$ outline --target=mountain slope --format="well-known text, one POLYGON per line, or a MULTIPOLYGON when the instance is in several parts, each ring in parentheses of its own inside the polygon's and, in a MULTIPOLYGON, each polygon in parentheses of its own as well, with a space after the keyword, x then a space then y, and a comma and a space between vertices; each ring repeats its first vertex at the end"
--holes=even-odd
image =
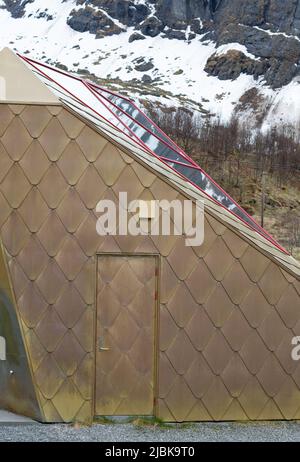
POLYGON ((52 0, 45 4, 45 0, 0 0, 0 44, 49 63, 63 65, 70 71, 97 78, 141 100, 167 106, 182 105, 198 111, 205 117, 218 116, 225 122, 234 114, 251 126, 257 126, 265 130, 276 124, 288 123, 298 127, 300 110, 300 0, 294 0, 159 0, 52 0))

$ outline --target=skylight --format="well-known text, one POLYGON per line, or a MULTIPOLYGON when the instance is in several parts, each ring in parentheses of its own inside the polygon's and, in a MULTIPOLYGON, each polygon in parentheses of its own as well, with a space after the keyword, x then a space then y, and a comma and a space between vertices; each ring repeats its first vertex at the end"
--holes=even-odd
POLYGON ((93 83, 25 57, 20 57, 44 80, 46 84, 56 90, 58 85, 60 96, 66 94, 88 108, 98 117, 102 118, 107 122, 124 133, 146 150, 178 173, 187 181, 193 185, 241 220, 245 224, 258 233, 282 251, 288 253, 241 207, 205 172, 186 154, 152 121, 129 99, 114 93, 93 83))

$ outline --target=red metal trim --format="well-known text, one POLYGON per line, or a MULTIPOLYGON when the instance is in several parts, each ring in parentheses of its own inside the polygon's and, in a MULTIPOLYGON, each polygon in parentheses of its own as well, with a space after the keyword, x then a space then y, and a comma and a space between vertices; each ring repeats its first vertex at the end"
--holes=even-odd
MULTIPOLYGON (((138 107, 132 100, 121 95, 111 91, 96 84, 94 82, 86 81, 80 77, 75 76, 64 71, 58 68, 53 67, 46 64, 33 59, 29 58, 17 53, 18 56, 24 59, 28 62, 38 64, 36 65, 41 66, 77 81, 95 88, 119 98, 129 103, 141 114, 164 136, 177 148, 179 154, 191 161, 194 164, 194 160, 191 158, 169 138, 167 134, 166 134, 144 113, 138 107)), ((107 100, 110 104, 114 105, 117 109, 124 113, 136 123, 169 147, 175 152, 178 152, 171 146, 162 139, 148 129, 142 124, 133 118, 128 114, 103 95, 99 95, 107 100)), ((52 78, 49 75, 48 78, 52 78)))
MULTIPOLYGON (((97 112, 97 111, 75 95, 62 85, 55 80, 32 63, 35 63, 53 71, 71 78, 77 81, 85 86, 98 100, 125 128, 125 129, 131 133, 133 137, 137 140, 138 144, 147 149, 152 155, 152 152, 145 143, 142 142, 134 133, 119 117, 115 115, 112 110, 103 103, 99 98, 95 91, 90 88, 90 84, 84 80, 75 76, 69 74, 60 70, 26 57, 18 53, 17 54, 18 56, 27 62, 45 77, 49 80, 53 82, 76 99, 85 106, 94 112, 100 117, 110 124, 114 128, 119 130, 131 139, 131 137, 125 132, 115 125, 108 119, 104 116, 97 112)), ((115 96, 119 96, 115 94, 111 92, 115 96)))
POLYGON ((89 80, 87 80, 89 85, 90 85, 95 88, 93 89, 98 89, 105 92, 110 94, 113 96, 119 97, 120 98, 127 102, 132 104, 132 100, 124 96, 107 89, 103 87, 102 87, 95 83, 89 80))
MULTIPOLYGON (((239 220, 251 230, 256 232, 256 233, 260 235, 269 242, 284 253, 288 255, 290 255, 290 254, 287 250, 280 246, 280 244, 275 241, 274 240, 269 238, 269 235, 266 231, 266 235, 264 234, 265 230, 263 233, 259 230, 252 226, 248 223, 242 218, 234 213, 229 209, 215 199, 202 189, 196 184, 185 176, 183 175, 171 166, 172 165, 167 164, 167 162, 172 162, 171 160, 166 161, 163 161, 164 165, 165 164, 178 175, 183 179, 193 185, 193 186, 204 194, 211 200, 216 204, 221 207, 239 220)), ((263 229, 258 224, 257 226, 261 229, 263 229)), ((237 207, 243 211, 244 211, 241 207, 237 207)), ((154 154, 158 159, 162 159, 158 157, 154 154)), ((254 221, 253 219, 254 223, 257 223, 254 221)), ((229 197, 228 194, 227 197, 229 197)))
MULTIPOLYGON (((263 228, 239 205, 215 180, 200 167, 201 171, 214 185, 218 187, 220 191, 226 195, 237 207, 240 210, 261 230, 270 238, 269 240, 282 250, 283 249, 277 241, 275 241, 273 237, 263 228)), ((285 252, 289 254, 285 249, 284 250, 285 252)))
MULTIPOLYGON (((74 79, 74 80, 83 82, 85 80, 81 78, 55 67, 49 65, 38 61, 31 58, 26 57, 18 53, 17 54, 18 56, 25 59, 30 62, 34 63, 38 65, 46 68, 53 71, 70 78, 74 79)), ((123 99, 129 102, 131 102, 131 100, 130 99, 120 95, 102 87, 101 87, 93 82, 88 82, 89 84, 109 93, 115 96, 118 96, 123 99)))
MULTIPOLYGON (((110 125, 115 129, 116 129, 122 133, 126 136, 132 141, 132 138, 125 132, 115 125, 108 119, 86 103, 71 92, 62 85, 60 84, 54 79, 39 69, 33 64, 30 61, 26 56, 18 55, 23 59, 46 78, 54 83, 68 93, 74 98, 107 122, 110 125)), ((149 152, 153 154, 151 150, 133 133, 131 134, 136 138, 138 145, 144 148, 149 152)), ((102 104, 106 107, 104 103, 100 100, 97 97, 94 93, 86 84, 82 79, 76 79, 88 89, 99 101, 102 104)), ((132 131, 121 121, 120 121, 130 133, 132 131)), ((109 108, 107 108, 111 113, 115 116, 109 108)))
MULTIPOLYGON (((263 235, 266 234, 275 245, 286 252, 268 232, 257 223, 255 219, 248 214, 218 183, 205 171, 191 158, 183 151, 147 116, 144 112, 140 110, 134 102, 122 96, 107 90, 95 84, 91 84, 94 86, 115 96, 128 102, 152 124, 178 149, 178 151, 171 146, 162 139, 148 129, 142 124, 136 120, 131 116, 108 99, 101 95, 104 98, 111 104, 140 126, 144 128, 147 132, 154 136, 160 141, 167 146, 174 152, 180 155, 188 160, 193 164, 195 168, 203 173, 224 195, 229 198, 234 205, 246 215, 253 224, 263 231, 263 235)), ((172 162, 185 166, 187 164, 181 164, 177 160, 172 162)), ((160 158, 170 161, 170 160, 161 156, 160 158)), ((235 214, 234 215, 241 219, 241 218, 235 214)))
POLYGON ((167 162, 175 163, 176 164, 189 168, 200 171, 202 174, 201 168, 199 166, 195 166, 190 164, 183 163, 183 162, 167 158, 168 157, 160 156, 160 159, 162 159, 166 161, 167 162))
POLYGON ((115 127, 113 123, 107 119, 86 103, 77 96, 71 92, 62 85, 60 84, 54 79, 39 69, 33 64, 25 57, 18 55, 29 64, 46 78, 56 84, 75 99, 94 112, 100 117, 102 118, 114 128, 119 130, 121 133, 121 130, 117 127, 115 127))
MULTIPOLYGON (((137 144, 141 145, 156 158, 162 162, 183 179, 193 185, 210 199, 244 223, 248 228, 258 233, 277 248, 289 256, 289 253, 274 240, 271 235, 255 222, 255 220, 234 201, 206 172, 191 159, 194 165, 215 184, 237 207, 240 210, 258 227, 258 231, 255 227, 249 225, 247 222, 217 201, 189 179, 176 170, 166 162, 177 163, 169 159, 166 161, 159 157, 132 132, 135 139, 137 139, 137 144)), ((116 129, 124 134, 131 139, 131 137, 125 132, 121 130, 97 111, 67 89, 62 85, 32 64, 34 62, 37 64, 74 79, 84 84, 84 85, 114 116, 118 120, 122 123, 129 132, 131 132, 131 130, 102 102, 95 93, 95 91, 90 88, 90 84, 81 79, 64 72, 30 59, 17 53, 18 56, 29 64, 48 79, 56 84, 78 101, 98 115, 99 117, 103 119, 116 129)), ((186 163, 182 165, 189 167, 186 163)), ((134 105, 137 110, 141 111, 134 105)), ((127 100, 131 103, 133 101, 127 100)), ((116 96, 118 95, 111 93, 116 96)), ((151 119, 149 119, 150 123, 151 119)))
POLYGON ((163 131, 158 125, 139 108, 138 107, 134 101, 131 101, 131 103, 138 111, 142 113, 145 118, 152 124, 154 125, 156 129, 157 129, 181 152, 187 156, 192 162, 194 160, 188 156, 172 139, 164 132, 163 131))
MULTIPOLYGON (((269 233, 265 230, 241 207, 232 199, 230 195, 223 190, 210 176, 205 174, 205 172, 200 168, 202 167, 186 164, 182 162, 166 158, 166 157, 161 156, 160 159, 162 159, 168 163, 172 163, 177 164, 182 166, 200 171, 203 174, 215 185, 216 185, 220 192, 224 194, 228 199, 232 201, 233 204, 237 206, 238 209, 242 211, 244 215, 250 218, 250 221, 260 229, 263 230, 263 234, 265 234, 270 237, 271 241, 277 246, 279 246, 282 250, 282 248, 272 237, 269 233)), ((234 213, 232 211, 232 213, 240 219, 243 220, 243 219, 234 213)), ((197 186, 192 180, 188 179, 188 180, 196 186, 197 186)), ((200 187, 201 191, 206 192, 204 191, 200 187)), ((223 205, 218 202, 216 202, 220 205, 223 205)), ((254 230, 258 232, 257 228, 254 230)), ((228 208, 227 210, 231 212, 228 208)))
MULTIPOLYGON (((46 78, 51 81, 57 85, 72 96, 74 98, 92 111, 114 128, 123 133, 132 141, 132 138, 125 132, 118 127, 116 126, 108 119, 86 103, 71 92, 62 85, 60 84, 54 79, 39 69, 26 58, 26 57, 19 55, 22 59, 23 59, 46 78)), ((138 144, 142 147, 147 148, 147 150, 151 152, 147 146, 142 143, 136 136, 138 144)), ((85 82, 80 79, 77 80, 81 83, 85 85, 85 82)), ((129 131, 130 131, 126 126, 124 127, 129 131)), ((91 91, 90 88, 87 87, 88 90, 91 91)), ((110 112, 111 112, 109 108, 107 108, 110 112)), ((103 105, 105 104, 100 101, 103 105)), ((134 133, 133 136, 135 136, 134 133)))
POLYGON ((72 74, 66 72, 58 68, 54 67, 33 59, 20 54, 21 53, 17 53, 17 55, 21 58, 25 60, 30 64, 33 63, 46 68, 47 69, 51 70, 65 76, 73 79, 77 81, 81 81, 83 80, 79 77, 75 76, 72 74))
POLYGON ((140 113, 148 120, 148 122, 152 124, 164 137, 168 139, 173 146, 191 161, 194 162, 192 158, 191 158, 164 132, 163 131, 160 127, 141 110, 133 100, 127 98, 122 95, 115 93, 92 82, 91 85, 103 91, 118 97, 128 102, 140 113))
MULTIPOLYGON (((266 234, 275 245, 281 247, 267 231, 263 228, 233 199, 215 180, 200 167, 197 163, 179 148, 178 147, 178 151, 171 146, 162 139, 157 135, 151 131, 141 123, 135 119, 122 109, 103 95, 100 95, 110 104, 120 111, 138 125, 146 130, 150 134, 156 138, 165 145, 170 148, 173 152, 190 161, 193 165, 189 166, 192 168, 194 168, 200 171, 234 204, 244 215, 248 217, 251 222, 266 234)), ((173 143, 168 136, 157 127, 153 121, 136 106, 133 102, 118 95, 112 92, 108 91, 107 92, 115 96, 130 102, 134 106, 136 110, 140 113, 162 133, 173 143)), ((187 164, 182 163, 178 161, 172 160, 172 162, 181 165, 189 167, 187 164)), ((170 162, 170 160, 160 155, 160 158, 170 162)), ((95 86, 99 88, 102 88, 96 85, 88 83, 89 86, 95 86)), ((101 89, 105 92, 107 90, 101 89)), ((144 142, 143 144, 148 147, 144 142)), ((177 147, 175 143, 173 144, 177 147)), ((237 216, 236 214, 233 215, 237 216)))
MULTIPOLYGON (((19 54, 17 55, 24 60, 35 69, 42 75, 47 79, 51 81, 68 93, 78 101, 95 113, 101 118, 105 120, 110 125, 115 129, 116 129, 128 137, 132 142, 132 138, 125 132, 116 126, 108 119, 102 115, 97 111, 75 95, 54 79, 46 74, 46 73, 40 70, 36 65, 32 64, 28 58, 19 54)), ((74 78, 79 82, 84 85, 87 89, 89 91, 98 99, 98 101, 106 107, 106 106, 97 96, 92 89, 90 89, 87 83, 81 79, 74 78)), ((148 152, 152 153, 148 147, 133 133, 131 134, 137 139, 137 143, 142 147, 146 148, 148 152)), ((131 131, 121 120, 119 121, 125 126, 126 130, 131 131)), ((116 118, 112 111, 108 108, 107 108, 114 116, 116 118)), ((44 67, 49 67, 48 65, 44 67)), ((50 68, 53 70, 55 69, 50 68)), ((69 74, 64 74, 67 75, 69 74)))
MULTIPOLYGON (((141 127, 165 145, 175 153, 184 158, 191 161, 193 165, 190 165, 174 160, 172 162, 179 165, 185 166, 196 169, 200 171, 225 195, 244 215, 248 217, 251 222, 260 229, 263 230, 263 234, 269 236, 272 241, 277 244, 270 234, 265 230, 237 203, 216 181, 211 177, 192 159, 184 153, 176 150, 157 135, 151 131, 141 123, 135 119, 129 114, 110 100, 104 96, 105 95, 100 94, 101 97, 105 99, 108 103, 112 105, 135 123, 141 127)), ((133 105, 143 116, 147 117, 142 111, 133 104, 133 105)), ((160 159, 166 160, 168 162, 172 161, 171 160, 160 155, 160 159)), ((117 115, 113 113, 120 122, 121 120, 117 115)), ((113 95, 119 97, 119 96, 111 92, 107 92, 113 95)), ((148 148, 148 146, 144 143, 142 144, 148 148)), ((94 85, 91 85, 88 83, 89 87, 94 85)), ((141 139, 137 136, 138 140, 141 139)), ((151 122, 151 119, 147 119, 151 122)), ((130 129, 126 126, 128 130, 130 129)), ((119 98, 122 99, 122 97, 119 98)))
MULTIPOLYGON (((134 135, 134 134, 131 130, 120 118, 116 116, 110 108, 95 94, 87 82, 81 81, 83 82, 81 82, 92 95, 95 96, 98 101, 111 113, 114 118, 115 119, 123 125, 126 131, 128 131, 133 137, 134 135)), ((117 128, 117 127, 111 120, 112 125, 117 128)), ((136 137, 137 139, 139 138, 137 137, 136 137)))
POLYGON ((84 82, 82 82, 86 87, 96 98, 114 117, 114 118, 118 120, 132 136, 133 137, 137 140, 138 144, 141 145, 145 148, 152 154, 152 152, 148 146, 128 127, 108 106, 102 101, 101 100, 101 95, 98 95, 98 93, 95 93, 95 90, 91 89, 88 83, 84 82))
POLYGON ((256 233, 260 235, 265 239, 284 253, 288 255, 290 254, 282 247, 276 242, 271 241, 267 236, 263 233, 256 229, 248 223, 245 220, 238 216, 229 209, 215 199, 202 189, 196 184, 186 177, 179 172, 170 165, 167 162, 173 162, 169 160, 166 162, 166 161, 163 160, 154 153, 153 152, 154 157, 155 157, 161 161, 166 165, 174 172, 178 175, 185 181, 189 183, 204 194, 211 200, 220 207, 221 207, 226 211, 242 222, 249 229, 256 232, 256 233))
MULTIPOLYGON (((146 131, 152 136, 153 136, 157 139, 174 152, 178 154, 180 156, 188 160, 190 160, 188 156, 183 152, 179 150, 174 149, 174 147, 170 145, 164 140, 157 135, 140 122, 135 119, 129 114, 110 100, 103 95, 101 93, 100 96, 106 100, 106 101, 117 109, 130 119, 136 124, 141 127, 146 131)), ((139 113, 144 115, 143 111, 138 111, 141 112, 139 113)), ((91 86, 89 83, 87 85, 91 86)), ((99 94, 98 91, 97 94, 99 94)))

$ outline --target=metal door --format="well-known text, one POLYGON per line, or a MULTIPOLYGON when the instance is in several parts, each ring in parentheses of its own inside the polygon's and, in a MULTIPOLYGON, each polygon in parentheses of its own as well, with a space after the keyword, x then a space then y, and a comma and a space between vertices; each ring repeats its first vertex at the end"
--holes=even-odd
POLYGON ((149 255, 99 255, 97 261, 97 312, 96 341, 96 378, 95 401, 95 415, 119 416, 124 415, 152 415, 154 404, 155 359, 156 303, 158 265, 157 264, 158 257, 149 255))

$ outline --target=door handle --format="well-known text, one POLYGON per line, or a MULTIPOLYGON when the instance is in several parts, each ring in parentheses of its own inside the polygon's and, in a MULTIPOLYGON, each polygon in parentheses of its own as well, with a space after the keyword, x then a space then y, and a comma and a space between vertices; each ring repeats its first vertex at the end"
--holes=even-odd
POLYGON ((107 348, 103 346, 104 342, 104 341, 103 337, 99 337, 98 344, 98 350, 99 352, 104 351, 109 351, 110 349, 111 348, 107 348))

